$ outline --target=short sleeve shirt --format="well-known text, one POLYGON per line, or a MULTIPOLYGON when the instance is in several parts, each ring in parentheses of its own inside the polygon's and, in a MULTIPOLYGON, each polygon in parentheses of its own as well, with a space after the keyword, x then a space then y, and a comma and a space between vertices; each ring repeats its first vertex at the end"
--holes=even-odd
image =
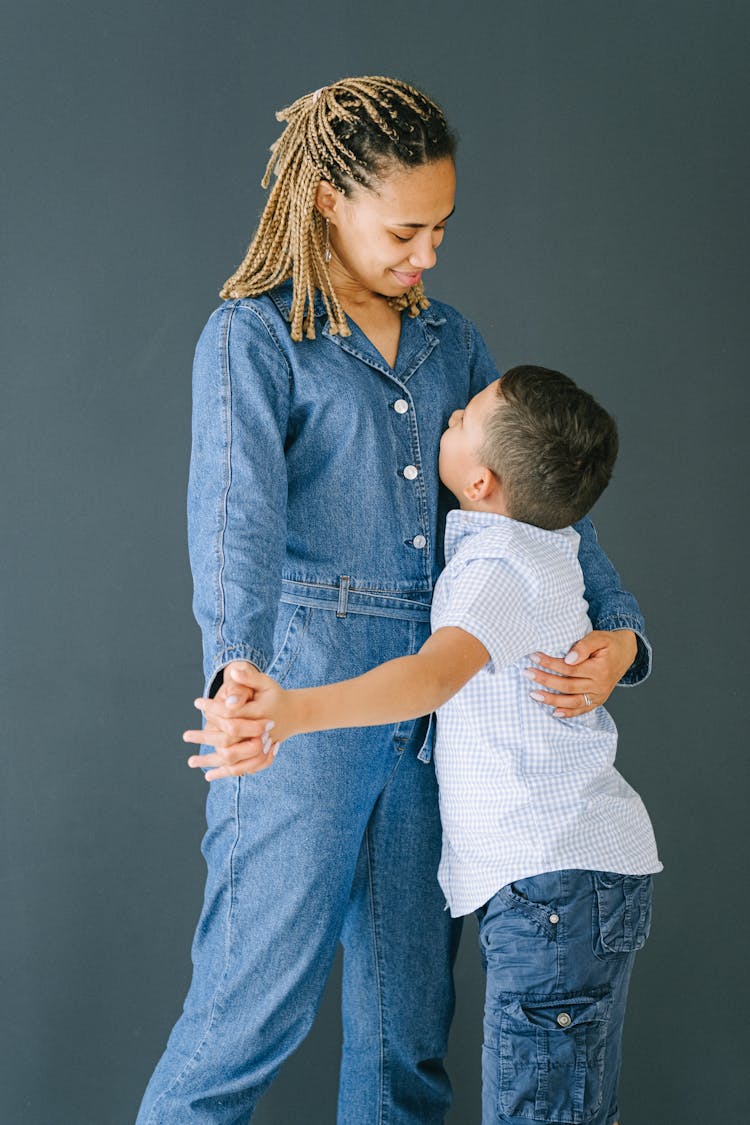
POLYGON ((457 917, 481 906, 504 884, 546 871, 575 868, 644 874, 661 870, 650 821, 640 798, 613 767, 617 738, 614 722, 603 707, 576 719, 554 719, 552 709, 529 699, 533 684, 523 675, 536 651, 560 657, 591 628, 583 595, 584 581, 577 558, 578 534, 571 528, 549 531, 490 513, 455 511, 448 513, 445 540, 447 566, 436 586, 431 617, 432 631, 449 626, 462 628, 485 644, 491 661, 438 711, 435 753, 443 828, 443 849, 439 877, 450 911, 457 917))

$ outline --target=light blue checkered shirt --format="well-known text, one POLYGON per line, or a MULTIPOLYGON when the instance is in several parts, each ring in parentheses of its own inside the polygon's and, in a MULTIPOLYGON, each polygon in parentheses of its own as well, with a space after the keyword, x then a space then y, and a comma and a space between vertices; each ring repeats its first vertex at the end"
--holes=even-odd
POLYGON ((551 532, 498 515, 455 510, 448 514, 445 539, 446 567, 436 586, 431 617, 432 631, 447 626, 460 627, 480 639, 492 660, 438 711, 435 755, 444 838, 439 877, 452 916, 464 915, 482 905, 505 884, 540 873, 568 868, 644 874, 661 870, 651 824, 641 799, 613 767, 618 732, 604 707, 575 719, 553 719, 552 710, 529 699, 533 686, 521 672, 532 665, 530 654, 537 651, 560 657, 591 629, 577 554, 579 537, 572 528, 551 532))

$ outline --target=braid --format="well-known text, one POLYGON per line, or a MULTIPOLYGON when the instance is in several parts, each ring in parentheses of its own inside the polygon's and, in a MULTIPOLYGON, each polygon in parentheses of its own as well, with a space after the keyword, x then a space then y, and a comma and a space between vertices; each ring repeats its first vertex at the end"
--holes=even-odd
MULTIPOLYGON (((257 297, 292 276, 291 337, 296 340, 315 337, 314 305, 316 289, 321 293, 333 334, 350 335, 346 316, 334 290, 324 252, 325 224, 315 205, 318 183, 325 179, 347 196, 355 184, 370 187, 390 161, 411 167, 454 154, 455 141, 438 106, 423 93, 401 81, 383 77, 347 78, 299 99, 275 115, 287 125, 274 145, 261 184, 266 189, 276 176, 257 229, 243 262, 221 289, 222 298, 257 297)), ((414 316, 429 306, 421 282, 397 297, 389 298, 389 304, 414 316)))

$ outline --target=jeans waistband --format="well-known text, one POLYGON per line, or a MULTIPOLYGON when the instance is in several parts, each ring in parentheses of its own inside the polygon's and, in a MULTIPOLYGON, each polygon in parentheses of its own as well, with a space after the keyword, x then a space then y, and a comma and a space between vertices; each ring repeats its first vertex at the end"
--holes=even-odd
POLYGON ((430 622, 430 601, 425 599, 425 595, 412 595, 358 588, 351 585, 350 577, 342 574, 336 584, 282 580, 281 601, 334 611, 342 618, 348 613, 356 613, 400 619, 430 622))

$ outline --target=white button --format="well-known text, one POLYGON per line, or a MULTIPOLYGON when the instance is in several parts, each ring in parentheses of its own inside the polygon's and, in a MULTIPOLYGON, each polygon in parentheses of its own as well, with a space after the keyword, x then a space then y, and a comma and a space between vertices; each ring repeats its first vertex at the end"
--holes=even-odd
POLYGON ((570 1026, 571 1022, 572 1022, 571 1017, 568 1013, 562 1012, 556 1017, 556 1021, 560 1027, 564 1028, 570 1026))
POLYGON ((401 399, 397 399, 393 405, 394 410, 399 414, 403 414, 407 412, 409 408, 408 401, 401 399))
POLYGON ((418 474, 418 470, 416 466, 412 465, 408 465, 404 468, 403 473, 404 477, 408 480, 413 480, 417 478, 418 474))
POLYGON ((414 547, 418 549, 423 549, 426 545, 426 538, 422 535, 418 535, 413 538, 412 542, 414 547))
POLYGON ((560 916, 555 913, 554 913, 549 916, 549 920, 551 924, 556 924, 560 921, 559 917, 560 916))

